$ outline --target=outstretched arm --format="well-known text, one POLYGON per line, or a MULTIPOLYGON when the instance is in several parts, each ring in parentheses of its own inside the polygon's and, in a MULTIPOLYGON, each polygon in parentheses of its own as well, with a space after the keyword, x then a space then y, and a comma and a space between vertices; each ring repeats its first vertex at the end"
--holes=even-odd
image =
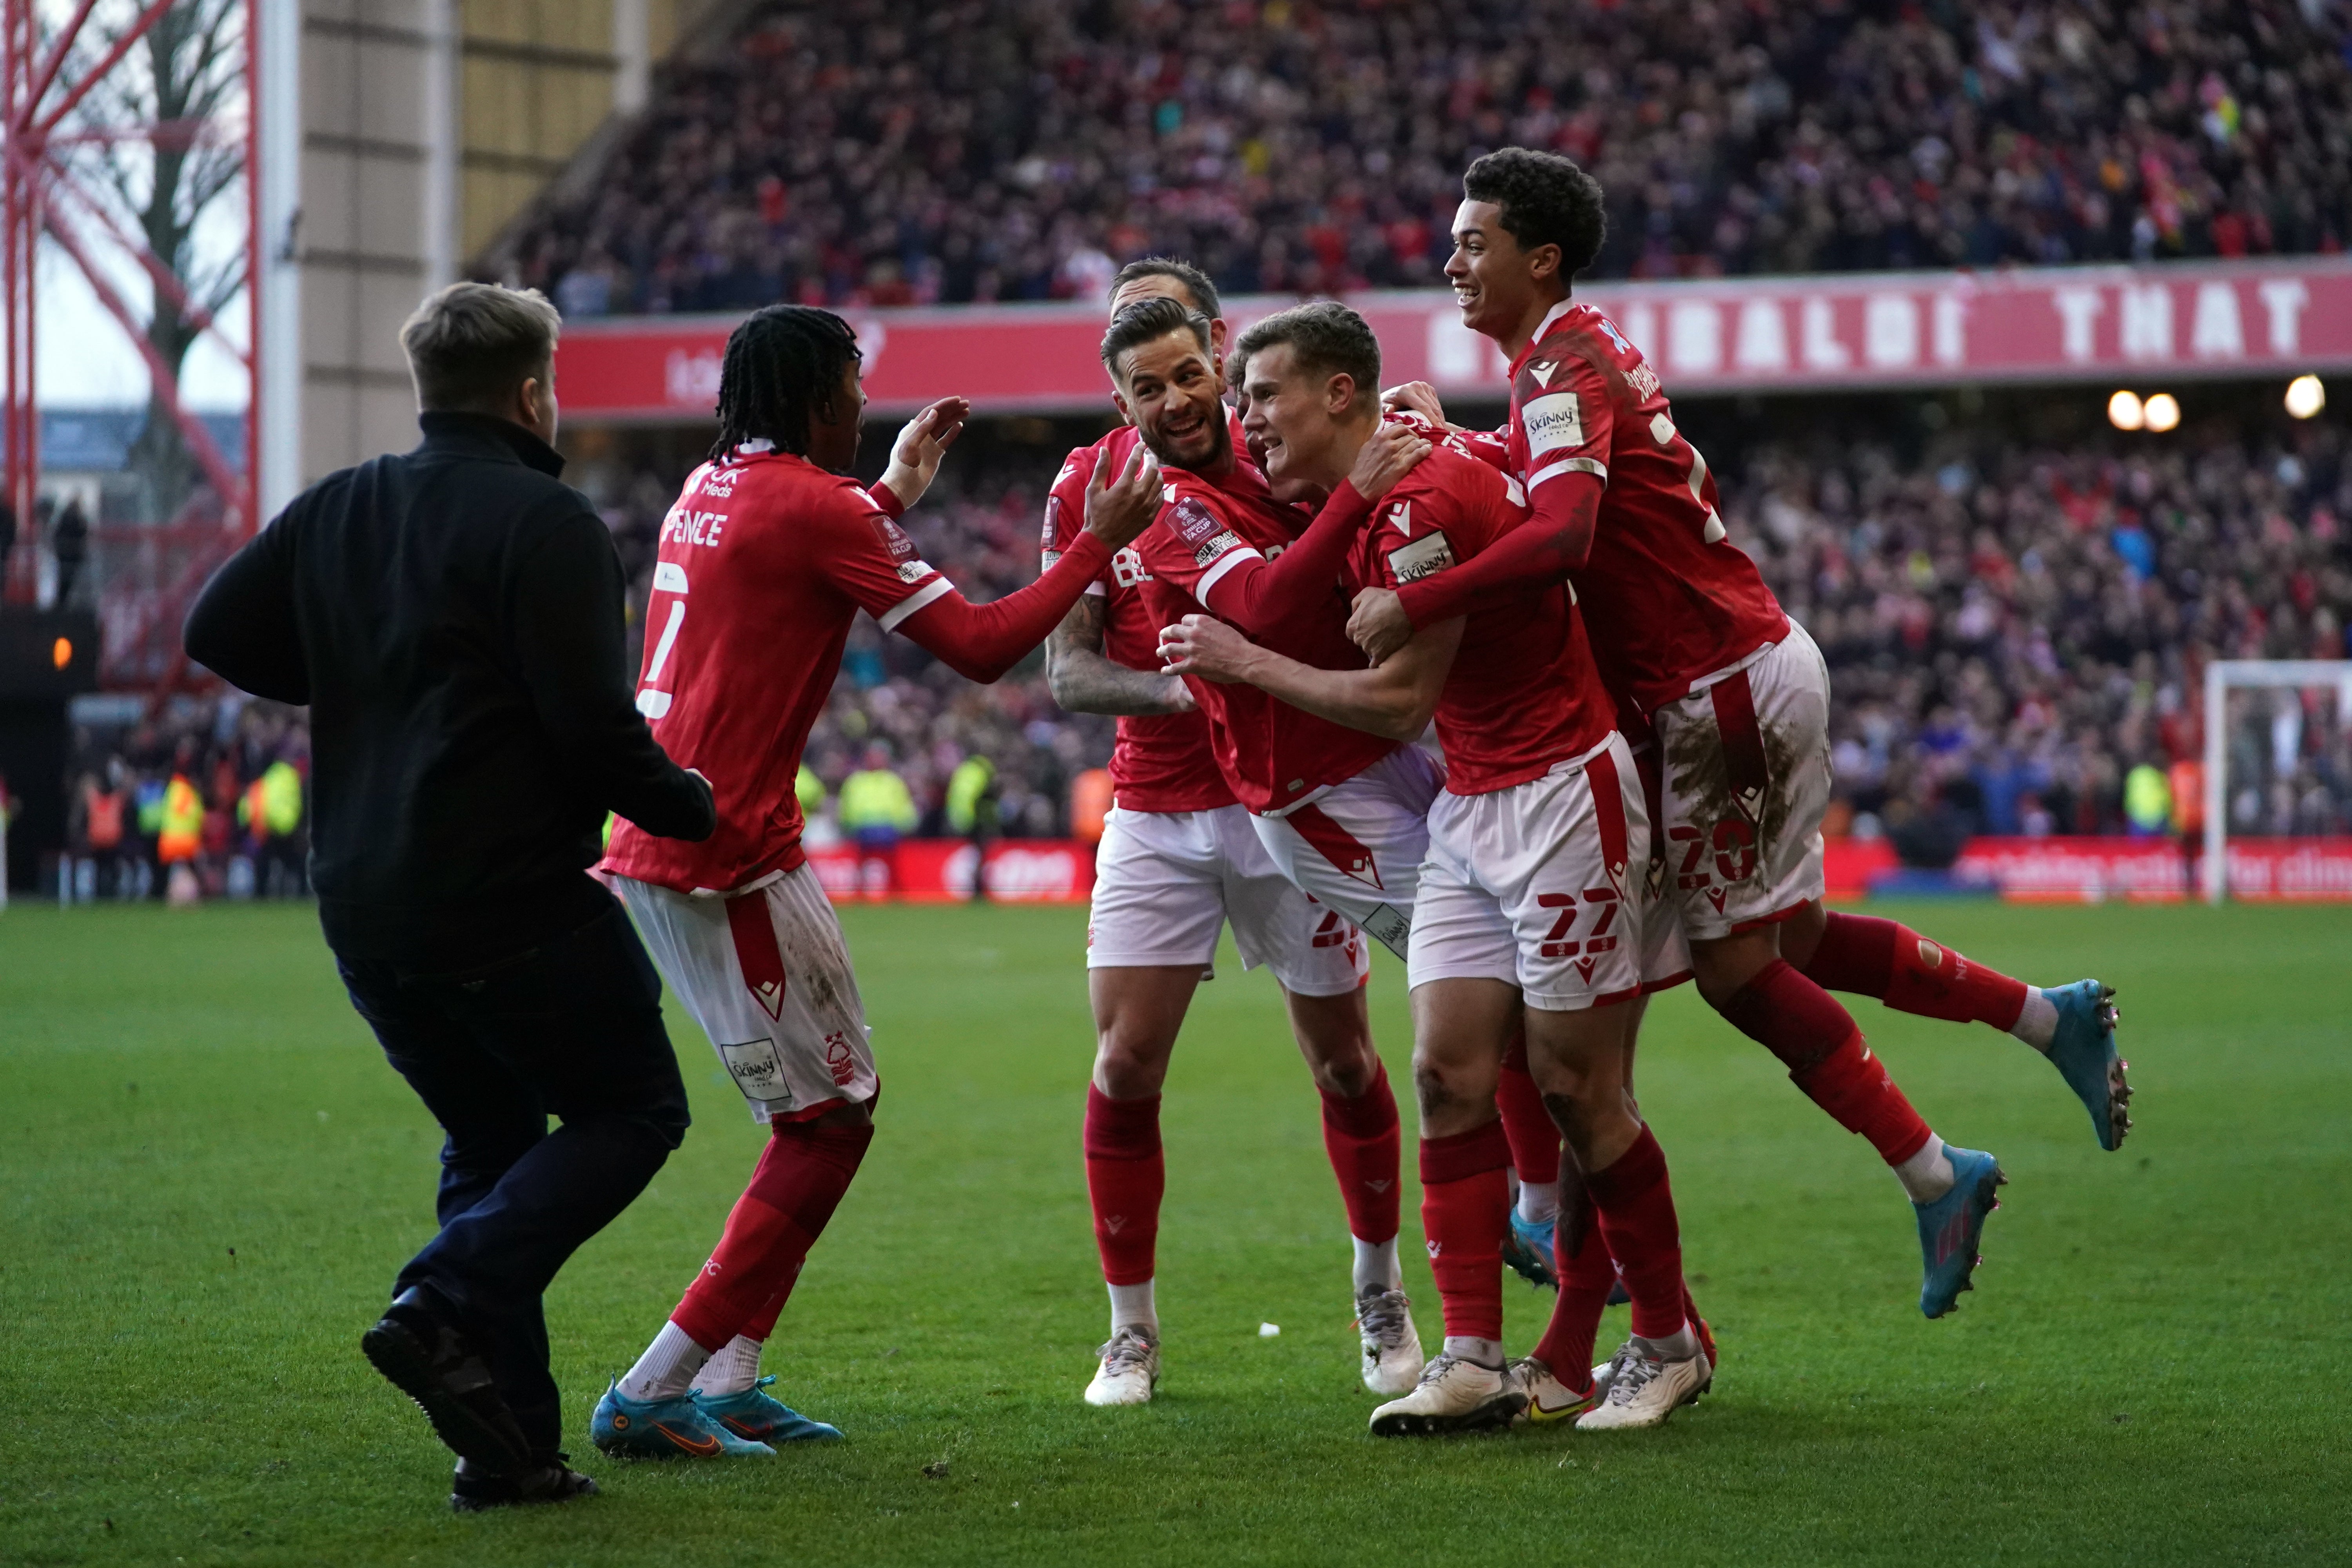
POLYGON ((1067 711, 1115 715, 1162 715, 1193 710, 1195 703, 1181 679, 1130 668, 1111 659, 1103 652, 1108 600, 1101 594, 1083 593, 1045 644, 1048 687, 1056 702, 1067 711))
POLYGON ((1469 562, 1404 585, 1401 590, 1368 589, 1358 595, 1348 632, 1370 658, 1380 658, 1402 645, 1415 630, 1556 584, 1589 560, 1605 483, 1599 476, 1568 471, 1537 488, 1532 516, 1469 562))
POLYGON ((1464 621, 1458 617, 1427 627, 1376 668, 1334 671, 1307 665, 1255 644, 1213 617, 1192 614, 1161 632, 1160 652, 1171 675, 1191 674, 1212 681, 1248 683, 1291 705, 1336 723, 1397 741, 1414 741, 1425 731, 1435 710, 1462 635, 1464 621))
POLYGON ((976 606, 940 578, 935 594, 898 622, 895 627, 970 679, 992 684, 1046 637, 1108 563, 1111 554, 1138 537, 1158 514, 1160 501, 1158 463, 1139 446, 1116 483, 1108 484, 1100 465, 1086 493, 1087 524, 1055 562, 1032 584, 994 603, 976 606))

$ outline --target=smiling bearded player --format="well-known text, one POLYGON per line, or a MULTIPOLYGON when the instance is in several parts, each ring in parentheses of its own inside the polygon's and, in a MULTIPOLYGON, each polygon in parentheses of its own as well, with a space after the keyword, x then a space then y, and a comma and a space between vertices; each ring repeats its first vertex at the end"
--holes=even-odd
MULTIPOLYGON (((1393 1397, 1416 1384, 1424 1360, 1404 1294, 1395 1288, 1401 1130, 1394 1099, 1370 1034, 1363 986, 1370 968, 1361 932, 1286 881, 1266 853, 1215 763, 1208 726, 1182 679, 1159 673, 1158 623, 1144 602, 1150 574, 1133 547, 1118 552, 1047 642, 1049 688, 1066 710, 1118 715, 1110 770, 1116 794, 1098 849, 1087 936, 1087 978, 1097 1040, 1082 1137, 1097 1253, 1111 1302, 1111 1332, 1083 1396, 1090 1405, 1128 1405, 1150 1401, 1160 1374, 1161 1329, 1154 1275, 1165 1166, 1160 1131, 1160 1091, 1192 993, 1211 968, 1222 927, 1230 923, 1244 968, 1268 967, 1282 988, 1294 1036, 1319 1091, 1325 1145, 1347 1208, 1363 1381, 1374 1393, 1393 1397)), ((1083 522, 1084 489, 1098 468, 1118 471, 1137 447, 1135 426, 1123 423, 1093 446, 1072 451, 1047 502, 1044 562, 1049 568, 1083 522)), ((1111 311, 1148 299, 1166 298, 1209 318, 1213 353, 1224 342, 1214 284, 1189 263, 1156 257, 1129 263, 1112 283, 1111 311)))
POLYGON ((1829 988, 1869 994, 1905 1012, 2001 1027, 2043 1052, 2086 1106, 2101 1147, 2115 1149, 2129 1128, 2127 1088, 2113 1040, 2112 989, 2094 980, 2040 990, 1972 963, 1892 921, 1824 911, 1820 823, 1830 792, 1826 667, 1808 635, 1785 615, 1748 558, 1727 538, 1705 460, 1676 427, 1656 374, 1604 315, 1570 299, 1570 279, 1598 251, 1605 223, 1601 187, 1568 158, 1509 148, 1481 159, 1467 171, 1448 268, 1465 324, 1491 338, 1511 360, 1511 419, 1505 431, 1475 445, 1526 484, 1534 513, 1528 525, 1463 569, 1362 596, 1349 630, 1375 655, 1464 610, 1568 579, 1580 587, 1604 679, 1655 727, 1662 765, 1664 837, 1698 985, 1710 1005, 1784 1062, 1793 1081, 1842 1125, 1869 1139, 1913 1199, 1923 1252, 1922 1312, 1941 1317, 1969 1282, 2000 1173, 1991 1154, 1946 1147, 1902 1095, 1829 988))
MULTIPOLYGON (((1373 1413, 1375 1435, 1428 1434, 1505 1424, 1535 1402, 1549 1421, 1578 1415, 1584 1428, 1657 1426, 1707 1388, 1714 1369, 1683 1281, 1678 1232, 1664 1154, 1633 1110, 1622 1076, 1643 983, 1648 816, 1570 590, 1559 584, 1423 629, 1435 651, 1371 668, 1320 668, 1249 641, 1213 616, 1194 614, 1161 632, 1171 669, 1219 681, 1243 680, 1297 709, 1381 737, 1417 735, 1433 714, 1447 759, 1445 787, 1430 807, 1409 947, 1426 1238, 1446 1318, 1446 1344, 1413 1392, 1373 1413), (1576 1157, 1580 1200, 1564 1220, 1561 1249, 1600 1264, 1602 1285, 1574 1349, 1555 1331, 1543 1347, 1573 1381, 1565 1385, 1541 1358, 1504 1365, 1499 1252, 1507 1226, 1507 1143, 1494 1100, 1504 1051, 1522 1026, 1538 1084, 1576 1157), (1621 1266, 1633 1302, 1633 1341, 1602 1384, 1585 1371, 1612 1255, 1621 1266)), ((1253 325, 1237 347, 1249 435, 1277 498, 1303 498, 1333 489, 1379 427, 1379 343, 1356 312, 1329 302, 1297 307, 1253 325)), ((1521 487, 1490 466, 1442 444, 1391 491, 1355 550, 1358 577, 1395 584, 1459 569, 1525 519, 1521 487)))

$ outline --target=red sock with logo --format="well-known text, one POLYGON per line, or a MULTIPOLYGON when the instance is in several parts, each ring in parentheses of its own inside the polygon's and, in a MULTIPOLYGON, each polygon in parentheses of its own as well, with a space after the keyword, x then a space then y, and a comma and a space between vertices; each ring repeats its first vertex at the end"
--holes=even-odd
POLYGON ((1866 1046, 1850 1015, 1819 985, 1782 960, 1774 959, 1720 1009, 1727 1020, 1770 1050, 1788 1066, 1791 1080, 1845 1129, 1868 1139, 1888 1165, 1899 1164, 1924 1147, 1932 1132, 1866 1046))
POLYGON ((1564 1385, 1576 1391, 1589 1386, 1598 1326, 1618 1275, 1588 1194, 1568 1194, 1564 1188, 1562 1211, 1555 1236, 1555 1256, 1560 1284, 1551 1316, 1534 1352, 1564 1385), (1580 1242, 1573 1253, 1568 1251, 1572 1234, 1580 1242))
POLYGON ((1510 1161, 1510 1149, 1498 1121, 1460 1134, 1421 1141, 1419 1161, 1423 1194, 1422 1212, 1433 1273, 1440 1293, 1446 1336, 1497 1340, 1502 1337, 1501 1246, 1508 1223, 1509 1201, 1506 1170, 1510 1161))
POLYGON ((1346 1205, 1351 1236, 1374 1244, 1393 1240, 1400 1229, 1401 1123, 1384 1064, 1380 1064, 1370 1085, 1360 1095, 1347 1099, 1321 1092, 1324 1143, 1346 1205))
POLYGON ((845 1127, 779 1122, 772 1125, 771 1137, 749 1184, 730 1215, 719 1244, 673 1313, 670 1320, 698 1345, 716 1350, 754 1326, 763 1339, 788 1299, 807 1256, 854 1177, 874 1135, 873 1126, 845 1127))
POLYGON ((1651 1131, 1645 1126, 1637 1141, 1605 1169, 1587 1174, 1586 1183, 1608 1253, 1616 1259, 1632 1300, 1632 1332, 1645 1339, 1667 1339, 1681 1331, 1686 1319, 1678 1227, 1665 1159, 1651 1131))
POLYGON ((2026 1004, 2028 985, 1926 939, 1898 921, 1831 911, 1818 947, 1801 973, 1826 989, 1879 997, 1888 1007, 1918 1016, 1956 1022, 1980 1022, 2006 1031, 2016 1026, 2026 1004))
POLYGON ((1511 1152, 1512 1164, 1521 1182, 1551 1183, 1559 1180, 1561 1141, 1558 1128, 1543 1103, 1542 1096, 1529 1072, 1523 1029, 1516 1032, 1506 1053, 1495 1097, 1511 1152))
POLYGON ((1159 1119, 1161 1097, 1157 1093, 1134 1100, 1113 1100, 1090 1084, 1083 1133, 1087 1184, 1102 1267, 1107 1284, 1139 1285, 1154 1278, 1158 1218, 1166 1183, 1159 1119))

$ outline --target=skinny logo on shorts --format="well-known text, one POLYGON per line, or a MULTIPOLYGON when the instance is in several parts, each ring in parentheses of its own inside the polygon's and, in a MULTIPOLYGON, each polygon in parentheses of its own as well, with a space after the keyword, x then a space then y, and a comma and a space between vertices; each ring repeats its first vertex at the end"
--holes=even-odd
POLYGON ((718 1047, 723 1061, 743 1094, 751 1100, 762 1101, 789 1098, 779 1058, 772 1038, 764 1037, 738 1045, 720 1044, 718 1047))

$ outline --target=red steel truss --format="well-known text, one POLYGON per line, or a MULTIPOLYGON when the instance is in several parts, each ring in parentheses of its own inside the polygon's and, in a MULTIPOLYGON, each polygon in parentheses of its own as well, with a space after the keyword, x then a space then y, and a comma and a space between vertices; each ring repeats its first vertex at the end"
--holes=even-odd
POLYGON ((171 8, 174 0, 129 0, 136 14, 92 60, 84 43, 98 0, 77 0, 69 16, 44 35, 40 0, 0 0, 0 443, 5 449, 4 498, 18 518, 19 547, 0 561, 0 596, 21 603, 35 597, 34 552, 29 542, 39 484, 39 421, 36 398, 37 265, 44 236, 75 266, 147 364, 157 400, 178 426, 206 485, 166 526, 151 530, 150 570, 158 579, 131 603, 108 606, 109 662, 137 685, 173 686, 186 674, 184 659, 157 644, 157 632, 175 630, 184 603, 219 558, 254 531, 258 463, 259 279, 257 0, 243 5, 247 116, 241 137, 247 203, 246 289, 249 347, 239 347, 201 313, 192 318, 256 378, 246 426, 244 474, 235 474, 205 425, 181 402, 176 379, 150 345, 135 307, 103 264, 110 254, 129 259, 149 278, 159 300, 189 310, 191 303, 177 275, 85 180, 65 155, 75 145, 134 139, 166 145, 222 137, 223 126, 183 122, 99 124, 75 112, 171 8))

